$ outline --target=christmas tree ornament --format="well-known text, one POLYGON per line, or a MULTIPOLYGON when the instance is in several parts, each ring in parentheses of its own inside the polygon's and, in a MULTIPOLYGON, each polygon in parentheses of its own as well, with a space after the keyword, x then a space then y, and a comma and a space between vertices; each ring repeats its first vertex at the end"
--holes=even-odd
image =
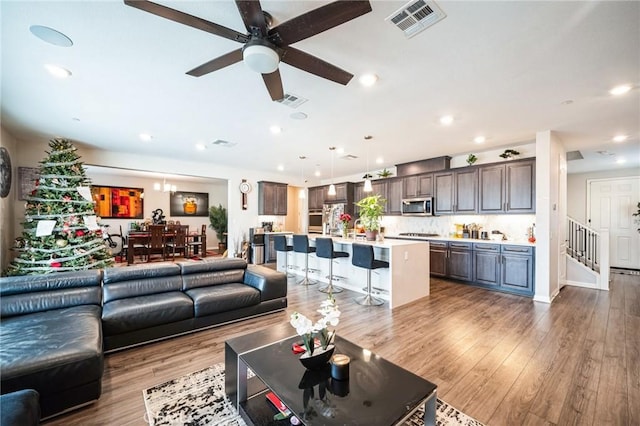
POLYGON ((57 239, 56 242, 56 246, 60 247, 61 248, 66 247, 68 245, 68 241, 65 239, 57 239))

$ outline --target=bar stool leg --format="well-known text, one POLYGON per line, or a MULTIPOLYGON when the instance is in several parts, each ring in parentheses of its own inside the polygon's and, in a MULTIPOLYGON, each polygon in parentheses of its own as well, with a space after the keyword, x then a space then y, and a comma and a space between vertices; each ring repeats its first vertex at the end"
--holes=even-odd
POLYGON ((333 259, 328 259, 330 260, 329 277, 329 281, 328 285, 323 287, 319 288, 319 291, 330 294, 343 292, 343 288, 337 286, 333 286, 332 284, 333 276, 333 259))
POLYGON ((356 303, 362 305, 373 306, 377 306, 381 305, 385 302, 379 299, 372 296, 371 274, 371 270, 369 268, 367 276, 367 294, 359 297, 355 299, 356 303))
POLYGON ((305 278, 302 280, 298 282, 298 284, 307 286, 317 284, 317 281, 313 281, 309 280, 308 273, 309 269, 308 266, 308 261, 309 255, 307 252, 305 255, 305 278))
POLYGON ((291 273, 289 269, 288 261, 288 257, 289 251, 284 251, 285 261, 284 263, 285 271, 287 278, 290 278, 295 277, 295 274, 291 273))

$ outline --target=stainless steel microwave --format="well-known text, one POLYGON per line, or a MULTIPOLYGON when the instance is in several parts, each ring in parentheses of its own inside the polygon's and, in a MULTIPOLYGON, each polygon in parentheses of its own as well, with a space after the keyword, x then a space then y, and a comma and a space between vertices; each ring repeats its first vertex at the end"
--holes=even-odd
POLYGON ((433 216, 433 197, 425 197, 421 198, 402 199, 401 210, 402 215, 409 216, 433 216))

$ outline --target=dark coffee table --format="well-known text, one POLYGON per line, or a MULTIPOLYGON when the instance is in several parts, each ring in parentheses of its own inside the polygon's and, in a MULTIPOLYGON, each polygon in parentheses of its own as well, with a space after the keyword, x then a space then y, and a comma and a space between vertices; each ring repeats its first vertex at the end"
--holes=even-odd
POLYGON ((336 353, 346 354, 351 358, 349 381, 332 380, 329 368, 319 371, 306 370, 291 349, 292 344, 300 340, 299 336, 291 336, 291 326, 287 328, 253 333, 230 340, 225 343, 225 357, 226 393, 248 424, 262 425, 269 424, 289 424, 288 420, 278 422, 273 420, 274 410, 265 399, 265 392, 272 390, 304 425, 391 425, 400 424, 410 417, 421 405, 425 403, 425 425, 435 425, 436 385, 339 336, 335 337, 336 353), (255 372, 255 377, 247 379, 247 368, 255 372))

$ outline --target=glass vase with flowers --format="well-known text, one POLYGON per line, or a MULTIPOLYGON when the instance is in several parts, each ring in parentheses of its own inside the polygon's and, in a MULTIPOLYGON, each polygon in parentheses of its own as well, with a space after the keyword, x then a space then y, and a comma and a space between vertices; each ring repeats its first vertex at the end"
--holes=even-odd
POLYGON ((344 213, 340 214, 339 219, 342 225, 342 234, 343 238, 347 238, 348 237, 348 233, 349 225, 352 219, 351 215, 347 213, 344 213))

